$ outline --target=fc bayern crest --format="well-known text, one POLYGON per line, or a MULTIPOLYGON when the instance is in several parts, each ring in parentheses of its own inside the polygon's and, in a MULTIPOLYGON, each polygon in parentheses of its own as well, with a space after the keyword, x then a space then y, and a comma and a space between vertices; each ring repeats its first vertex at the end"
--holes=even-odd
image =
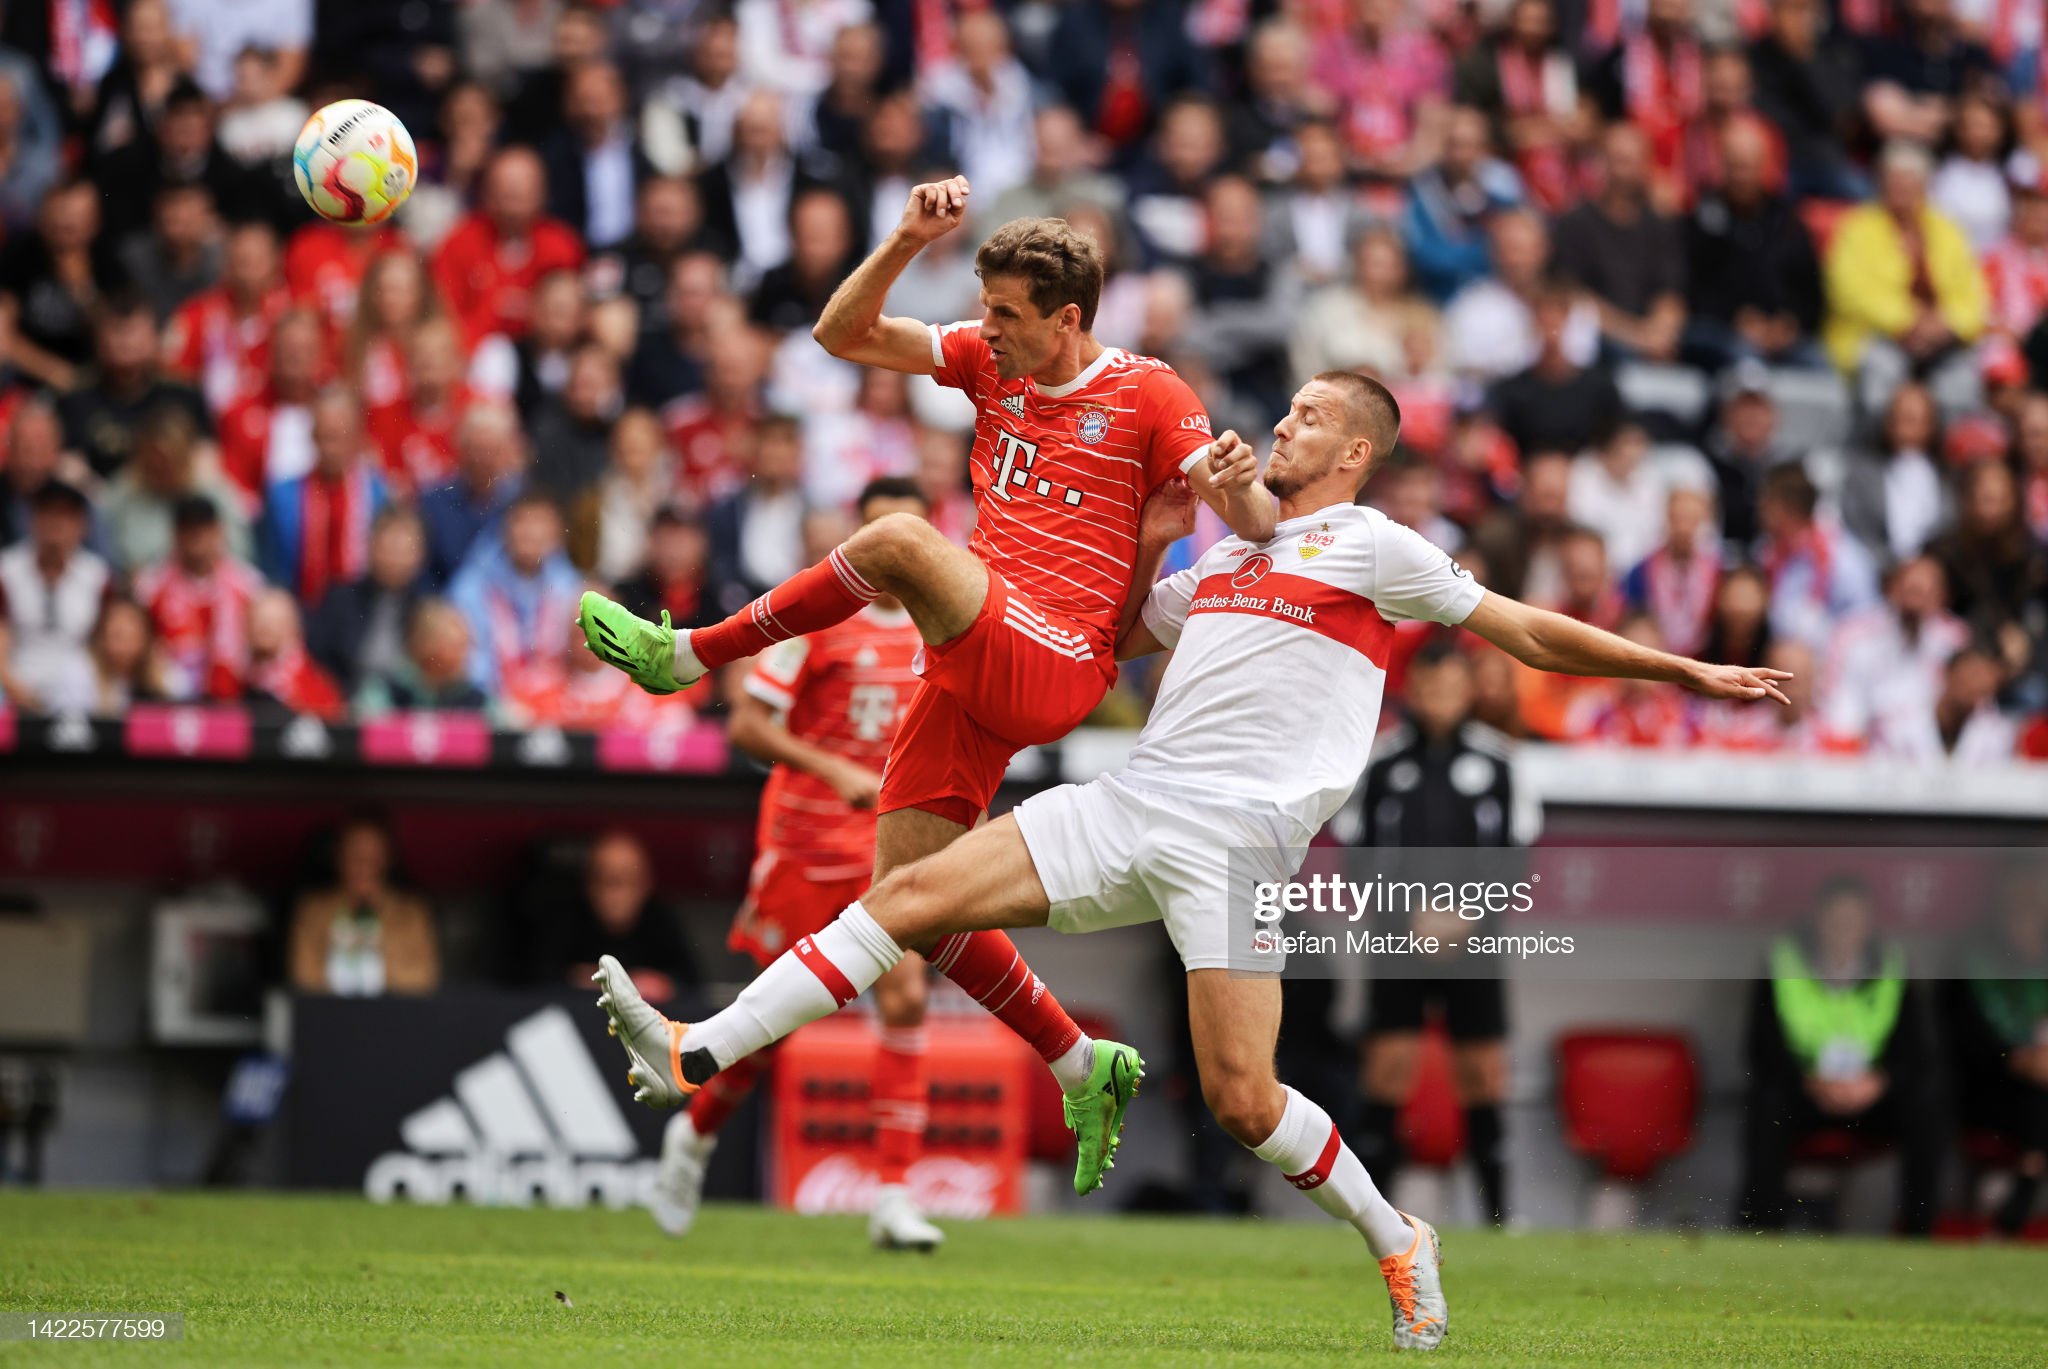
POLYGON ((1099 443, 1108 433, 1112 421, 1108 414, 1098 409, 1092 409, 1082 414, 1078 421, 1076 430, 1078 439, 1082 442, 1091 445, 1099 443))

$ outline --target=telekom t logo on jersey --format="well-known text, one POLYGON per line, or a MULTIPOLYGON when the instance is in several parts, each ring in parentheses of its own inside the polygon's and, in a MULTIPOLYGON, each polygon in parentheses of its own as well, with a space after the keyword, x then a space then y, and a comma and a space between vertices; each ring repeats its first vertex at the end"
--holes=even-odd
MULTIPOLYGON (((1029 474, 1038 456, 1038 446, 998 426, 995 430, 996 452, 991 492, 1005 501, 1013 498, 1010 488, 1032 486, 1040 497, 1050 497, 1056 487, 1046 478, 1038 478, 1033 485, 1029 474)), ((1079 489, 1068 488, 1063 493, 1062 502, 1068 506, 1078 506, 1084 497, 1079 489)))

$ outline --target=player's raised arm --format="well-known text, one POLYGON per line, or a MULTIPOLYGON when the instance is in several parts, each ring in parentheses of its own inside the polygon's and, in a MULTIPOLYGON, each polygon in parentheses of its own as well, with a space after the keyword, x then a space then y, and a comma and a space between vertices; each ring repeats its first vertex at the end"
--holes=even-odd
POLYGON ((900 273, 924 246, 958 227, 964 218, 970 188, 964 175, 946 181, 917 185, 912 189, 900 224, 833 293, 813 330, 813 338, 836 358, 912 374, 932 374, 936 365, 930 326, 920 321, 883 316, 882 307, 900 273))
POLYGON ((1257 452, 1233 431, 1226 430, 1210 447, 1207 455, 1187 468, 1186 475, 1190 489, 1216 512, 1234 534, 1255 544, 1272 538, 1278 517, 1275 498, 1260 482, 1257 452))
POLYGON ((1678 684, 1709 698, 1748 700, 1767 698, 1790 703, 1777 684, 1793 677, 1783 670, 1714 665, 1648 648, 1558 613, 1534 607, 1488 591, 1462 625, 1525 663, 1544 670, 1573 675, 1640 679, 1678 684))

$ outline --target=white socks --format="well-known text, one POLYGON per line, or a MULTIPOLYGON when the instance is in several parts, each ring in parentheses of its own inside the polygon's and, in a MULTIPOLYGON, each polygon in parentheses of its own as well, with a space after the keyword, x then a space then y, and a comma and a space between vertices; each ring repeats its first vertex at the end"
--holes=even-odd
POLYGON ((690 1027, 679 1047, 684 1054, 701 1049, 709 1050, 721 1070, 804 1025, 826 1016, 853 1001, 902 958, 904 952, 856 900, 816 936, 803 938, 758 975, 728 1008, 690 1027))
POLYGON ((1084 1087, 1093 1073, 1095 1058, 1095 1041, 1083 1031, 1072 1047, 1055 1059, 1046 1062, 1063 1092, 1072 1093, 1084 1087))
POLYGON ((1329 1114, 1292 1087, 1284 1087, 1287 1098, 1283 1116, 1271 1135, 1253 1151, 1258 1157, 1279 1167, 1288 1180, 1327 1213, 1347 1222, 1360 1231, 1376 1259, 1408 1252, 1417 1232, 1379 1192, 1361 1162, 1341 1138, 1329 1114))

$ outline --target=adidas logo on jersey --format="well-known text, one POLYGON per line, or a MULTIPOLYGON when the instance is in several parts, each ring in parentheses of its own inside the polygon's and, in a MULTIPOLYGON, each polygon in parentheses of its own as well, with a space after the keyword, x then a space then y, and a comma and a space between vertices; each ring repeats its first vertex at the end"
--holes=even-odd
POLYGON ((1000 401, 1001 406, 1014 415, 1021 418, 1024 414, 1026 403, 1025 397, 1021 394, 1017 394, 1003 397, 1000 401))
POLYGON ((372 1162, 363 1180, 367 1197, 384 1203, 401 1196, 417 1203, 442 1204, 458 1196, 483 1205, 577 1207, 596 1199, 613 1208, 647 1203, 657 1162, 641 1156, 639 1144, 566 1010, 550 1006, 514 1024, 506 1032, 506 1048, 455 1073, 451 1096, 445 1096, 408 1115, 398 1126, 406 1150, 385 1153, 372 1162))

